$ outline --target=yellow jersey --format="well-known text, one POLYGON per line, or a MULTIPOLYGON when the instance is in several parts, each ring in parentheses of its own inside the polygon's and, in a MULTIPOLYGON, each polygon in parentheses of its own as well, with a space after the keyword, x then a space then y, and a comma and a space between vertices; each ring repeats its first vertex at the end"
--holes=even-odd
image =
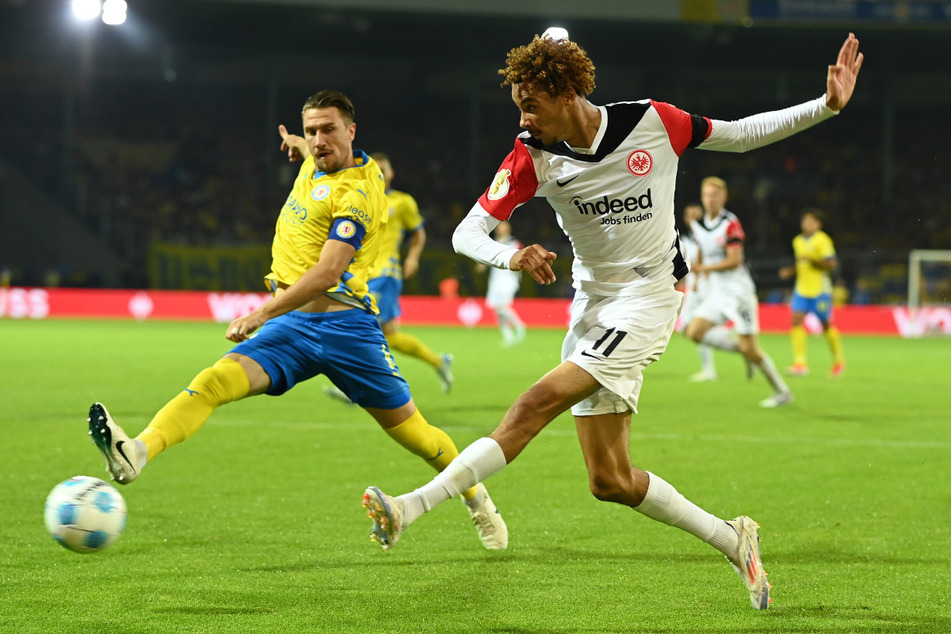
POLYGON ((818 230, 808 237, 802 234, 797 235, 792 241, 796 262, 796 277, 795 292, 804 297, 813 298, 823 294, 831 294, 832 286, 830 272, 812 263, 837 257, 832 239, 824 231, 818 230))
POLYGON ((380 247, 372 275, 375 278, 384 276, 402 279, 401 254, 401 245, 406 234, 418 230, 424 223, 415 200, 411 195, 401 191, 390 189, 386 194, 389 210, 389 219, 382 237, 380 247))
POLYGON ((272 268, 266 278, 268 282, 294 283, 319 260, 322 249, 328 239, 338 239, 353 245, 357 249, 352 260, 336 285, 327 290, 326 294, 336 300, 378 314, 378 310, 368 290, 367 283, 378 252, 388 215, 383 176, 376 162, 363 152, 355 149, 356 165, 328 174, 316 170, 314 158, 310 156, 304 161, 293 187, 279 214, 272 246, 272 268))

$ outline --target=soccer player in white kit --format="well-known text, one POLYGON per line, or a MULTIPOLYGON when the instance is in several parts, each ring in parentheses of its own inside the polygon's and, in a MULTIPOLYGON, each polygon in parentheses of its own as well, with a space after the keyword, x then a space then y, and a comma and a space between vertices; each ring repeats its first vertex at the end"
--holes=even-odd
POLYGON ((517 398, 493 433, 472 443, 436 478, 412 492, 392 497, 373 485, 364 492, 363 504, 373 522, 370 538, 391 549, 411 523, 440 503, 505 468, 554 417, 571 408, 589 477, 589 488, 597 499, 627 505, 647 517, 683 529, 723 552, 746 585, 753 608, 764 609, 769 606, 769 584, 759 556, 757 524, 745 515, 726 522, 694 505, 662 478, 632 466, 629 454, 629 430, 643 378, 642 370, 662 354, 671 336, 684 297, 673 286, 688 271, 674 223, 674 188, 680 155, 688 148, 741 152, 771 143, 830 118, 850 100, 862 62, 857 39, 850 33, 827 75, 826 95, 799 105, 730 122, 691 115, 670 105, 648 99, 597 106, 587 100, 594 88, 594 65, 581 48, 565 36, 544 35, 510 51, 502 73, 520 113, 521 133, 491 184, 453 234, 455 250, 487 265, 527 271, 540 284, 556 281, 550 265, 557 255, 536 243, 516 251, 489 238, 490 231, 532 196, 546 197, 573 247, 573 284, 576 291, 560 364, 517 398))
MULTIPOLYGON (((690 203, 684 207, 682 217, 685 227, 685 231, 681 236, 681 242, 685 258, 692 270, 676 285, 684 292, 684 303, 679 317, 677 329, 686 336, 686 329, 692 320, 697 308, 702 302, 709 288, 709 280, 707 274, 700 274, 693 271, 693 264, 699 260, 699 247, 691 231, 691 224, 703 216, 703 206, 697 203, 690 203)), ((702 342, 696 344, 701 361, 701 370, 687 378, 692 382, 702 382, 715 381, 717 376, 712 347, 702 342)))
MULTIPOLYGON (((521 272, 495 267, 490 267, 489 272, 486 299, 486 303, 496 314, 500 331, 503 337, 503 344, 507 347, 521 343, 525 337, 525 326, 512 304, 521 284, 521 272)), ((503 221, 494 229, 494 239, 505 246, 519 250, 523 245, 511 234, 511 224, 507 221, 503 221)), ((484 270, 485 265, 480 263, 477 266, 484 270)))
POLYGON ((769 356, 759 346, 757 336, 759 331, 758 306, 755 284, 745 263, 744 254, 745 233, 738 218, 725 207, 728 192, 726 181, 717 177, 707 177, 701 181, 701 197, 704 210, 704 216, 691 224, 691 232, 699 247, 699 260, 692 268, 695 273, 709 275, 709 290, 695 310, 686 331, 687 337, 699 344, 706 344, 721 350, 737 352, 743 355, 749 367, 760 369, 775 391, 772 395, 760 402, 761 407, 773 408, 789 403, 794 397, 769 356), (726 322, 733 322, 733 333, 726 329, 726 322))

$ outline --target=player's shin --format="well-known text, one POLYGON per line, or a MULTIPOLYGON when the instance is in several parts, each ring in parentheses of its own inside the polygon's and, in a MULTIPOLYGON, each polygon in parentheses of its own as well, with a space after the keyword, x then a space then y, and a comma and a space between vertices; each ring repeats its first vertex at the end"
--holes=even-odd
POLYGON ((688 500, 671 485, 661 478, 648 472, 650 480, 644 500, 634 509, 649 518, 683 530, 710 544, 725 554, 735 552, 737 543, 736 532, 724 521, 698 507, 688 500))
POLYGON ((836 327, 830 325, 827 329, 825 334, 835 363, 844 363, 844 356, 842 348, 841 337, 839 332, 836 327))
POLYGON ((701 370, 705 373, 716 376, 716 368, 714 362, 712 346, 702 343, 697 345, 698 352, 701 362, 701 370))
POLYGON ((162 451, 187 439, 199 429, 218 406, 245 397, 249 391, 249 382, 247 374, 240 364, 231 359, 223 358, 197 375, 185 390, 170 401, 155 415, 149 425, 137 438, 146 445, 149 461, 162 451))
POLYGON ((790 335, 793 352, 793 360, 794 364, 806 366, 807 361, 806 353, 808 344, 807 337, 807 333, 803 325, 791 326, 790 335))
POLYGON ((404 504, 402 521, 406 527, 424 513, 429 511, 437 505, 473 487, 501 470, 506 464, 504 453, 496 441, 489 437, 483 437, 474 442, 466 448, 443 470, 430 482, 410 493, 400 496, 404 504))
POLYGON ((440 367, 442 363, 442 357, 430 348, 417 337, 401 331, 385 335, 389 346, 393 350, 418 358, 436 368, 440 367))
POLYGON ((771 358, 766 352, 761 353, 762 358, 759 364, 759 367, 773 388, 776 393, 786 393, 790 391, 788 386, 783 379, 771 358))

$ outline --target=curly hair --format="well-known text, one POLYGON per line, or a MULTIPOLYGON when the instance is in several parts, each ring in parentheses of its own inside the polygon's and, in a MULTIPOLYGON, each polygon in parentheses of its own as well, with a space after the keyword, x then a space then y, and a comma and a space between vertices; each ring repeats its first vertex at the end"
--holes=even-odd
POLYGON ((578 44, 567 39, 556 40, 536 35, 530 43, 510 50, 507 57, 507 66, 497 72, 505 77, 502 86, 526 83, 545 90, 552 97, 562 95, 571 87, 578 95, 585 96, 591 94, 595 87, 595 67, 585 51, 578 44))

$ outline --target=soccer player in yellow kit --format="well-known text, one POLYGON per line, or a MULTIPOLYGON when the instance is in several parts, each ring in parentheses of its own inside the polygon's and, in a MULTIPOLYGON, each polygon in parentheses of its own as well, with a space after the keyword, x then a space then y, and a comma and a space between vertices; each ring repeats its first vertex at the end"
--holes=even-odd
POLYGON ((819 209, 805 209, 801 216, 801 232, 792 242, 796 263, 794 267, 783 267, 779 272, 783 280, 795 276, 796 282, 791 304, 792 314, 791 340, 793 351, 793 365, 786 370, 789 375, 808 375, 807 352, 807 333, 803 324, 806 315, 811 312, 819 318, 833 357, 833 365, 829 376, 838 377, 844 372, 845 364, 840 334, 831 322, 832 310, 832 284, 830 272, 838 265, 833 240, 822 230, 823 214, 819 209))
MULTIPOLYGON (((413 277, 419 269, 419 258, 426 241, 424 222, 415 199, 410 194, 391 188, 394 172, 390 159, 384 153, 373 153, 372 157, 378 165, 383 175, 386 197, 389 207, 389 217, 381 236, 380 245, 368 284, 379 311, 378 317, 390 349, 415 357, 427 363, 435 369, 444 392, 449 393, 454 382, 451 367, 453 358, 451 354, 440 354, 435 352, 420 339, 400 329, 401 310, 399 301, 404 280, 413 277), (405 260, 401 256, 401 248, 407 236, 409 245, 405 260)), ((347 403, 352 403, 343 392, 334 386, 325 386, 325 392, 332 397, 347 403)))
MULTIPOLYGON (((225 337, 237 344, 213 365, 199 373, 186 388, 163 407, 140 435, 131 439, 99 402, 89 409, 89 433, 106 460, 108 470, 119 484, 129 484, 160 452, 191 437, 218 406, 252 395, 281 395, 297 383, 324 373, 354 402, 362 406, 395 441, 441 472, 458 453, 451 437, 427 422, 414 404, 407 385, 392 358, 376 316, 378 312, 367 283, 388 216, 382 175, 375 161, 351 145, 355 136, 354 109, 348 97, 336 91, 324 90, 307 99, 302 109, 304 139, 280 129, 291 160, 304 159, 299 175, 278 217, 272 248, 272 269, 265 279, 274 296, 255 311, 230 322, 225 337)), ((507 546, 507 528, 484 488, 479 484, 462 493, 484 547, 501 550, 507 546)))

